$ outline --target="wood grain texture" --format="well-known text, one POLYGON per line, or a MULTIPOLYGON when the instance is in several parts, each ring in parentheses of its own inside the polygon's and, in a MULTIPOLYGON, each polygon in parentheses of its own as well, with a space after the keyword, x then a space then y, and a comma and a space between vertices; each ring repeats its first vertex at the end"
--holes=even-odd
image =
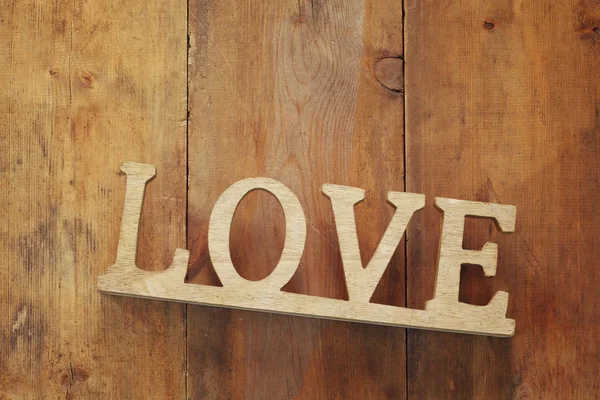
MULTIPOLYGON (((597 64, 600 12, 596 1, 545 2, 541 1, 485 2, 474 0, 439 2, 406 0, 406 152, 407 190, 428 194, 516 205, 519 211, 514 235, 498 235, 490 222, 467 219, 465 248, 479 250, 486 241, 496 240, 499 248, 497 277, 484 280, 481 268, 463 267, 460 300, 484 305, 498 289, 511 293, 507 316, 516 320, 516 335, 508 342, 504 340, 412 331, 408 331, 408 398, 428 399, 487 398, 509 399, 542 398, 547 399, 596 398, 600 390, 599 383, 600 273, 596 265, 599 256, 598 233, 600 214, 594 209, 598 205, 600 68, 597 64)), ((421 308, 432 295, 437 243, 428 239, 440 230, 440 214, 427 207, 408 227, 408 306, 421 308)))
POLYGON ((149 190, 143 214, 138 264, 147 269, 161 269, 172 257, 173 248, 185 245, 185 185, 186 3, 108 0, 99 2, 2 1, 0 23, 0 165, 2 188, 0 199, 0 316, 0 398, 20 399, 57 398, 87 399, 178 398, 185 397, 185 306, 103 296, 96 290, 96 278, 114 261, 124 194, 124 178, 118 168, 122 159, 152 160, 162 171, 149 190))
MULTIPOLYGON (((370 259, 390 220, 393 210, 385 202, 386 190, 403 191, 403 106, 401 94, 384 86, 375 76, 374 66, 380 58, 402 56, 402 11, 400 1, 225 1, 193 0, 190 4, 189 100, 190 104, 188 238, 191 260, 189 282, 219 284, 208 259, 208 215, 219 195, 235 181, 252 176, 266 176, 282 182, 297 195, 306 212, 308 227, 306 249, 298 271, 284 290, 336 298, 347 298, 330 203, 319 191, 325 182, 369 189, 365 203, 357 208, 357 224, 363 261, 370 259)), ((404 330, 201 307, 190 307, 188 322, 188 395, 194 398, 403 398, 405 394, 404 330)), ((255 280, 271 272, 281 252, 285 227, 281 209, 269 195, 255 191, 242 201, 235 215, 230 236, 233 263, 242 276, 255 280)), ((401 243, 372 300, 380 302, 404 305, 404 255, 401 243)), ((401 75, 401 63, 391 63, 383 68, 396 68, 401 75)), ((395 73, 379 74, 391 78, 395 73)))

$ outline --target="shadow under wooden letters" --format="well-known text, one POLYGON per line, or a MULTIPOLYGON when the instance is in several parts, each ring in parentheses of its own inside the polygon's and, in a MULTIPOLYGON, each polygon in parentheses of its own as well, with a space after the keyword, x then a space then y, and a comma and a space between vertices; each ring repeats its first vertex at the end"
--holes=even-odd
POLYGON ((391 221, 366 268, 362 266, 355 221, 354 206, 364 199, 364 189, 324 183, 322 191, 331 201, 349 295, 348 301, 284 292, 280 290, 295 273, 303 253, 306 235, 306 221, 302 206, 292 191, 280 182, 269 178, 247 178, 232 184, 217 200, 210 217, 208 239, 210 258, 223 287, 189 284, 184 282, 190 253, 183 249, 176 249, 172 265, 163 272, 142 271, 135 264, 140 216, 146 183, 155 175, 155 166, 126 161, 120 168, 127 176, 126 193, 116 261, 98 281, 99 290, 106 293, 199 304, 404 327, 497 336, 513 336, 515 326, 514 320, 505 318, 509 293, 499 291, 487 306, 477 306, 458 302, 458 295, 461 263, 481 264, 486 276, 495 276, 497 261, 497 244, 487 243, 481 251, 461 249, 465 216, 477 216, 495 219, 503 232, 514 232, 516 206, 440 198, 436 198, 436 204, 444 213, 443 228, 434 300, 427 302, 425 311, 372 303, 369 300, 402 237, 414 212, 424 207, 425 195, 400 192, 388 192, 388 200, 396 209, 391 221), (283 208, 286 221, 286 239, 280 259, 274 271, 264 279, 257 281, 246 280, 237 273, 231 259, 229 244, 230 229, 236 208, 246 194, 257 189, 266 190, 275 196, 283 208))

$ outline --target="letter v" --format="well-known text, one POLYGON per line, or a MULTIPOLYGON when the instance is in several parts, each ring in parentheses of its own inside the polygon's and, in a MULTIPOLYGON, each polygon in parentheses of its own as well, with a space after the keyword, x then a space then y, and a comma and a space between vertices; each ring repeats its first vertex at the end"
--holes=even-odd
POLYGON ((398 192, 388 192, 388 202, 395 206, 396 210, 372 258, 364 269, 362 265, 356 228, 354 212, 354 205, 364 200, 364 189, 330 184, 324 184, 321 191, 331 200, 342 260, 344 267, 350 301, 369 302, 372 295, 401 239, 414 212, 424 207, 425 196, 421 194, 398 192))

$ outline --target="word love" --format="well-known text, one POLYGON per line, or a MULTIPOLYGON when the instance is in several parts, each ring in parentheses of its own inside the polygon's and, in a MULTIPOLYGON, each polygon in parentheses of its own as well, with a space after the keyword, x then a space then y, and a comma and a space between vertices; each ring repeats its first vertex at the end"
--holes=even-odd
POLYGON ((481 251, 464 250, 462 246, 465 216, 494 218, 503 232, 513 232, 517 207, 441 198, 436 198, 436 206, 444 212, 443 225, 434 298, 426 304, 425 310, 420 310, 370 303, 369 300, 394 252, 414 212, 424 207, 425 195, 400 192, 388 192, 388 199, 396 210, 372 258, 364 269, 361 262, 353 207, 364 199, 364 191, 358 188, 328 184, 323 185, 322 191, 331 201, 349 295, 348 301, 284 292, 280 289, 290 280, 298 266, 304 249, 306 234, 306 222, 302 207, 294 193, 280 182, 267 178, 249 178, 234 183, 217 200, 210 217, 208 239, 210 258, 224 287, 216 287, 184 283, 190 253, 183 249, 176 249, 172 265, 162 273, 140 270, 135 264, 140 216, 146 183, 155 175, 155 166, 126 161, 120 168, 127 175, 126 194, 116 260, 107 273, 99 278, 98 287, 100 291, 114 294, 199 304, 404 327, 497 336, 513 336, 515 321, 505 317, 509 293, 498 291, 487 306, 477 306, 458 302, 458 296, 461 265, 466 263, 481 265, 486 276, 495 276, 497 261, 497 244, 487 242, 481 251), (236 272, 230 254, 229 239, 232 220, 238 204, 248 192, 257 189, 268 191, 279 200, 284 212, 286 221, 286 237, 280 260, 272 273, 261 281, 248 281, 236 272))

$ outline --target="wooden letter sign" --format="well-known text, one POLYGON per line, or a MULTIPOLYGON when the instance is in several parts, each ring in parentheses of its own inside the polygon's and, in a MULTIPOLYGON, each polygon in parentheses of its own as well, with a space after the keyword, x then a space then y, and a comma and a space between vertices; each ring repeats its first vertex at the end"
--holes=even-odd
POLYGON ((421 310, 369 303, 369 299, 382 276, 414 212, 424 207, 425 195, 390 191, 387 200, 397 208, 372 258, 364 269, 361 262, 353 207, 364 199, 364 191, 358 188, 329 184, 323 185, 322 192, 331 202, 348 289, 349 301, 284 292, 280 290, 293 276, 303 254, 306 235, 306 222, 302 206, 292 191, 280 182, 267 178, 249 178, 234 183, 218 199, 210 217, 208 239, 210 259, 224 287, 217 287, 184 283, 190 252, 176 248, 172 265, 163 272, 151 272, 138 269, 135 264, 139 222, 146 183, 155 176, 155 166, 126 161, 120 168, 127 175, 126 194, 116 261, 98 281, 99 290, 107 293, 163 300, 351 321, 413 328, 498 336, 513 336, 515 324, 514 320, 505 318, 509 293, 498 291, 487 306, 477 306, 459 302, 458 297, 461 264, 481 264, 486 276, 495 276, 497 261, 497 244, 488 242, 481 251, 463 250, 462 245, 465 215, 494 218, 502 232, 514 232, 516 207, 512 206, 441 198, 436 198, 435 203, 444 213, 437 277, 434 298, 426 304, 425 310, 421 310), (234 268, 230 254, 229 239, 232 220, 237 206, 246 194, 255 189, 267 190, 277 198, 284 211, 286 223, 286 238, 280 259, 272 274, 259 281, 249 281, 239 275, 234 268))

